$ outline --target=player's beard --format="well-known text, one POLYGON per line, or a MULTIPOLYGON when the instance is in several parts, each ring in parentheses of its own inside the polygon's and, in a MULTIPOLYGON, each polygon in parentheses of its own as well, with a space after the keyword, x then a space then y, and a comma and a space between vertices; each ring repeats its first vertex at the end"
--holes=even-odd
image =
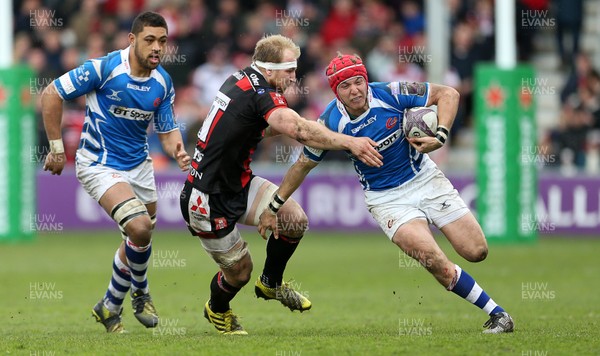
POLYGON ((161 59, 159 54, 153 53, 152 53, 146 57, 144 57, 138 47, 134 47, 134 54, 136 59, 141 67, 147 70, 152 70, 158 67, 159 64, 161 59), (151 62, 151 58, 156 58, 156 62, 155 63, 151 62))

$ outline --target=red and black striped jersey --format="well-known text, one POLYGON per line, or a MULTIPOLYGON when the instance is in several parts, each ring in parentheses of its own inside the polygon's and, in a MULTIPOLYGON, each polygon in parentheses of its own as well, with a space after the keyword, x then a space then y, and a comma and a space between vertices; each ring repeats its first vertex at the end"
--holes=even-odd
POLYGON ((187 178, 198 190, 210 194, 225 192, 239 192, 247 185, 251 178, 250 162, 257 145, 263 138, 269 114, 275 109, 288 107, 286 99, 270 85, 256 67, 251 66, 238 71, 229 77, 220 88, 198 134, 198 139, 189 174, 187 178))

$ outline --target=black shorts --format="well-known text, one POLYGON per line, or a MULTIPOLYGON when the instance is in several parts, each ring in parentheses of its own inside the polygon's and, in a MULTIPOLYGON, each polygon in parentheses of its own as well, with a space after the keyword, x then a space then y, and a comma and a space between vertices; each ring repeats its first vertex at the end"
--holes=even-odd
POLYGON ((194 188, 190 182, 186 181, 182 190, 180 197, 180 205, 183 216, 192 235, 207 238, 220 238, 225 236, 233 230, 240 217, 246 212, 250 184, 246 185, 243 190, 237 193, 224 193, 206 194, 194 188))

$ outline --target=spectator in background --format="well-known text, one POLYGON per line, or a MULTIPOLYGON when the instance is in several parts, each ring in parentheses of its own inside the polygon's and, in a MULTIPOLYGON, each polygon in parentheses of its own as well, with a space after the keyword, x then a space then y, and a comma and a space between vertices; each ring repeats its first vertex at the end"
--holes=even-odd
POLYGON ((415 0, 409 0, 402 2, 401 7, 401 19, 406 31, 406 34, 410 37, 418 33, 424 32, 425 28, 425 18, 423 13, 419 5, 415 0))
POLYGON ((579 44, 581 31, 581 27, 583 22, 583 0, 554 0, 556 23, 556 32, 559 55, 561 59, 563 68, 566 68, 571 62, 571 58, 579 53, 579 44), (564 40, 565 36, 568 32, 571 36, 572 47, 570 51, 565 49, 564 40))
POLYGON ((452 40, 450 64, 456 71, 462 81, 458 90, 460 94, 460 104, 453 130, 457 130, 464 126, 470 124, 470 117, 472 112, 473 102, 473 71, 476 63, 479 59, 479 53, 474 41, 475 32, 471 26, 466 22, 461 22, 453 29, 452 40))
POLYGON ((534 51, 533 43, 535 34, 540 27, 544 27, 540 24, 544 21, 550 20, 548 14, 548 0, 518 0, 516 3, 516 29, 518 56, 519 61, 528 61, 531 57, 534 51))
POLYGON ((567 101, 569 97, 576 94, 579 87, 585 86, 592 71, 593 70, 591 60, 588 54, 584 53, 578 53, 575 58, 574 64, 570 71, 569 75, 563 88, 561 91, 560 96, 561 103, 563 104, 567 101))
POLYGON ((392 80, 387 77, 395 70, 396 64, 399 60, 399 49, 397 45, 397 40, 391 36, 385 35, 380 37, 375 46, 368 54, 366 57, 366 67, 373 81, 385 81, 392 80))
POLYGON ((129 31, 137 14, 135 0, 119 0, 117 3, 117 9, 116 16, 118 27, 120 31, 129 31))
POLYGON ((550 140, 552 143, 551 149, 553 156, 558 157, 557 163, 560 163, 561 171, 565 174, 570 175, 574 174, 577 170, 585 167, 586 140, 588 132, 592 122, 591 115, 580 107, 575 107, 576 103, 574 105, 564 105, 562 110, 558 128, 551 131, 550 136, 550 140))
POLYGON ((346 42, 351 39, 353 34, 358 15, 358 12, 351 0, 334 0, 330 11, 325 19, 321 31, 321 35, 327 47, 341 41, 346 42))
POLYGON ((99 10, 98 1, 94 0, 83 0, 78 11, 69 20, 68 24, 69 26, 77 36, 77 41, 76 43, 78 47, 85 47, 91 34, 98 30, 99 26, 99 18, 98 14, 99 10))
POLYGON ((199 104, 205 106, 210 106, 214 100, 215 96, 221 85, 227 78, 238 69, 230 63, 230 54, 226 46, 222 44, 216 44, 209 52, 207 56, 207 62, 199 66, 194 72, 192 78, 193 85, 196 90, 196 98, 199 104))
MULTIPOLYGON (((310 94, 305 96, 307 110, 321 111, 325 102, 334 97, 318 77, 334 54, 331 48, 349 53, 364 54, 369 71, 374 80, 389 80, 391 75, 406 75, 406 64, 397 64, 400 46, 414 50, 414 46, 424 46, 424 0, 335 0, 331 1, 299 0, 269 0, 256 2, 235 0, 123 0, 67 0, 20 0, 14 6, 15 62, 30 62, 45 76, 51 76, 54 69, 66 66, 63 53, 68 52, 68 62, 72 62, 77 50, 81 61, 87 58, 99 58, 114 48, 121 49, 127 47, 127 31, 122 31, 132 10, 138 13, 146 9, 155 10, 165 17, 170 26, 168 55, 163 63, 170 74, 177 89, 187 90, 193 98, 195 91, 192 72, 210 60, 206 57, 215 44, 224 45, 229 49, 229 63, 237 68, 249 66, 255 43, 266 33, 283 33, 300 44, 303 54, 299 60, 297 74, 301 83, 310 83, 310 94), (59 17, 63 23, 60 27, 32 26, 31 19, 42 24, 47 16, 59 17), (77 40, 72 44, 67 40, 71 32, 77 40), (292 20, 306 20, 287 26, 292 20), (55 43, 46 47, 45 40, 55 43)), ((492 59, 493 49, 493 0, 445 0, 450 8, 450 19, 453 35, 461 32, 461 39, 452 45, 452 69, 447 73, 451 79, 443 82, 460 90, 462 103, 453 130, 470 125, 472 70, 478 60, 492 59), (458 74, 460 84, 455 83, 458 74)), ((539 10, 547 9, 550 0, 518 0, 526 9, 539 10)), ((566 12, 561 10, 554 17, 562 24, 573 23, 562 19, 577 9, 567 8, 566 12)), ((583 1, 554 0, 554 5, 572 7, 583 1)), ((569 93, 577 95, 577 81, 569 84, 569 93)), ((413 64, 418 64, 424 69, 428 63, 412 62, 408 67, 416 73, 413 64)), ((566 34, 569 26, 563 26, 566 34)), ((162 154, 160 148, 155 154, 162 154)), ((525 43, 519 38, 518 44, 525 43)), ((532 49, 528 44, 524 49, 532 49)))
POLYGON ((402 82, 421 82, 425 81, 425 74, 423 70, 419 65, 412 61, 404 60, 398 60, 394 69, 389 76, 387 76, 385 81, 402 82))

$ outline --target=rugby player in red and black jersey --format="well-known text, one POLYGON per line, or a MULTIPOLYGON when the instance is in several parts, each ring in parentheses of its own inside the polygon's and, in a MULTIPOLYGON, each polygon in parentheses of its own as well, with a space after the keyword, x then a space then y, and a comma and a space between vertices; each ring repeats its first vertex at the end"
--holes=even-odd
POLYGON ((250 165, 255 148, 264 136, 283 134, 311 147, 332 150, 347 150, 366 164, 377 167, 382 166, 381 155, 375 150, 376 142, 366 137, 353 137, 333 132, 316 122, 304 119, 287 106, 286 99, 281 93, 295 81, 296 62, 301 50, 291 39, 280 35, 263 37, 256 45, 252 65, 233 74, 222 85, 200 130, 190 172, 180 197, 182 213, 192 234, 199 237, 204 248, 221 268, 210 284, 211 295, 204 308, 204 315, 222 334, 247 334, 233 313, 229 303, 240 289, 250 281, 253 265, 247 246, 236 227, 237 222, 257 227, 260 213, 267 207, 290 223, 275 237, 271 234, 267 242, 267 255, 262 275, 256 280, 255 289, 257 297, 277 300, 290 309, 302 311, 311 309, 311 301, 283 281, 283 272, 307 227, 307 217, 299 204, 292 199, 285 201, 278 199, 276 185, 263 178, 253 175, 250 165))

